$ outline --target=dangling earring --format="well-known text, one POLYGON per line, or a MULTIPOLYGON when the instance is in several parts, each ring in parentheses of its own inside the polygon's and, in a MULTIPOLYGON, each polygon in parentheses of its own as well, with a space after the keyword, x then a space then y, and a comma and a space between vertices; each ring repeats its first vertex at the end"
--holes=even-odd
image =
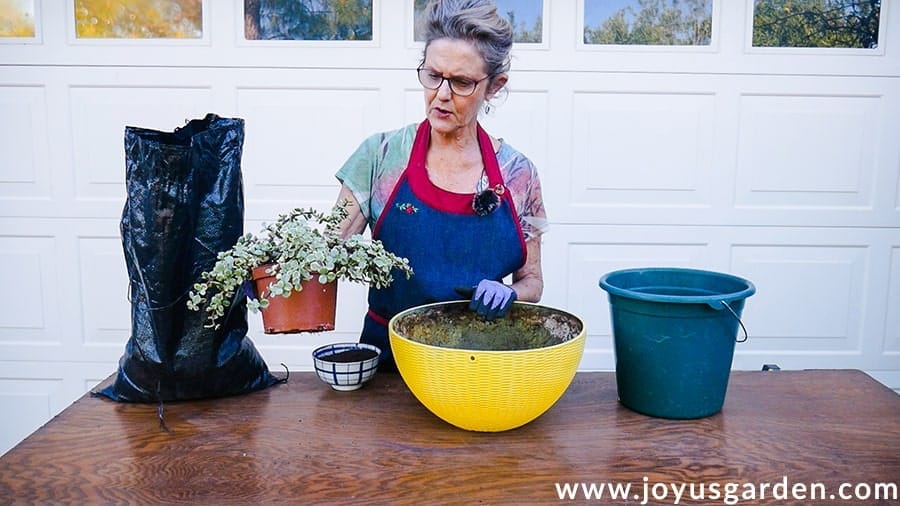
POLYGON ((486 101, 483 105, 483 110, 486 115, 490 114, 492 112, 493 108, 492 104, 490 102, 486 101))

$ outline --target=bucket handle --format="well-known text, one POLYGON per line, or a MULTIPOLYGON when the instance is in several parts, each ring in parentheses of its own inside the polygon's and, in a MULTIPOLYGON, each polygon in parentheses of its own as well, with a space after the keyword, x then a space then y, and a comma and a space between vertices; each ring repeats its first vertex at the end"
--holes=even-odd
POLYGON ((741 343, 748 341, 748 334, 746 329, 740 318, 736 313, 725 300, 719 301, 734 317, 738 322, 744 334, 743 339, 737 339, 736 342, 741 343))

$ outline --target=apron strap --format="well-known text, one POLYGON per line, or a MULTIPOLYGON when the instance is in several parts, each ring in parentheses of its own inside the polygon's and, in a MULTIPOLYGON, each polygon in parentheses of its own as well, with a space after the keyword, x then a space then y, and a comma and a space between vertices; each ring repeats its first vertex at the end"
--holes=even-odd
POLYGON ((511 194, 507 189, 501 174, 498 161, 493 149, 493 145, 489 136, 478 122, 477 128, 479 144, 481 149, 483 163, 489 186, 509 207, 513 218, 519 230, 520 240, 523 246, 523 251, 525 242, 523 233, 519 224, 519 217, 513 200, 511 194))
POLYGON ((494 152, 492 142, 490 137, 479 123, 477 129, 478 140, 485 171, 490 188, 498 188, 503 187, 504 182, 501 175, 498 161, 494 152))
POLYGON ((374 321, 380 325, 387 327, 389 323, 389 320, 377 313, 371 308, 368 308, 367 315, 374 321))
POLYGON ((406 167, 391 192, 391 194, 387 200, 385 206, 372 230, 372 237, 377 239, 384 219, 387 215, 394 204, 395 198, 397 193, 410 174, 411 170, 420 170, 425 173, 425 157, 430 139, 430 124, 427 119, 420 123, 417 129, 410 155, 406 167))

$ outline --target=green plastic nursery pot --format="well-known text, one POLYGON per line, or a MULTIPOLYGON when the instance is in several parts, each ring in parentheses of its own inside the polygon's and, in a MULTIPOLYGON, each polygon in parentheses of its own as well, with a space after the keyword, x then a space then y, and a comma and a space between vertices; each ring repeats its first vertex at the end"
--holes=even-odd
POLYGON ((615 271, 602 276, 599 282, 601 288, 609 293, 618 395, 621 403, 634 411, 656 417, 675 419, 692 419, 713 415, 721 410, 724 402, 739 325, 745 299, 755 293, 754 284, 737 276, 709 271, 679 268, 645 268, 615 271))

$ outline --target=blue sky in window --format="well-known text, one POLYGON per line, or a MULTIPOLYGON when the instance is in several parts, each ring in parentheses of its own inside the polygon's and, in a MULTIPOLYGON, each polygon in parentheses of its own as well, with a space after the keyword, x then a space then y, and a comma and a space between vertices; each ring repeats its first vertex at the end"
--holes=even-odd
MULTIPOLYGON (((584 0, 585 21, 590 27, 601 23, 613 13, 628 6, 639 7, 639 0, 584 0)), ((525 22, 527 26, 531 26, 536 18, 542 15, 543 5, 543 0, 494 0, 500 16, 507 17, 508 11, 514 11, 518 20, 525 22)))
POLYGON ((639 0, 584 0, 584 13, 585 25, 591 27, 595 27, 599 25, 612 14, 626 7, 630 6, 639 7, 639 0))
POLYGON ((525 21, 528 26, 531 26, 536 18, 542 15, 543 4, 543 0, 495 0, 495 4, 500 15, 506 19, 508 11, 514 11, 518 21, 525 21))

